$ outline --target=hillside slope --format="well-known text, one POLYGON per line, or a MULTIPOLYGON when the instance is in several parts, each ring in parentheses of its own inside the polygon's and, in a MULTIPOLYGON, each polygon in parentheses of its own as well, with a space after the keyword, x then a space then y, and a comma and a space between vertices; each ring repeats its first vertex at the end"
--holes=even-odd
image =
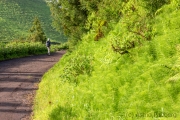
POLYGON ((116 23, 110 23, 111 29, 109 33, 97 41, 94 41, 95 31, 91 31, 83 36, 82 40, 74 50, 63 57, 60 62, 56 64, 53 68, 44 75, 40 84, 36 96, 34 110, 34 119, 37 120, 41 119, 46 120, 57 120, 62 119, 71 120, 82 120, 86 119, 91 120, 144 120, 160 119, 161 120, 180 120, 180 37, 180 13, 179 0, 173 0, 167 4, 163 5, 150 17, 149 16, 147 8, 141 3, 130 0, 125 5, 123 3, 126 14, 116 23), (136 6, 137 13, 132 11, 132 5, 136 6), (135 47, 130 45, 133 44, 133 40, 138 40, 138 43, 134 43, 135 47))
POLYGON ((66 41, 64 36, 60 33, 58 32, 51 26, 52 22, 51 18, 50 13, 49 7, 47 5, 44 0, 0 0, 0 32, 0 41, 7 41, 22 38, 24 38, 28 36, 28 31, 32 25, 33 20, 35 16, 38 16, 40 20, 44 31, 47 37, 57 41, 62 41, 62 42, 66 41))

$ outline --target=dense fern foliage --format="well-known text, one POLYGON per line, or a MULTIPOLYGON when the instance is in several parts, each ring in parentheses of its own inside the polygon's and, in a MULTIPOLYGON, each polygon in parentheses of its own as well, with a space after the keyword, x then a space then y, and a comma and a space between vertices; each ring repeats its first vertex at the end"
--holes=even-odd
MULTIPOLYGON (((79 0, 82 9, 88 11, 88 15, 86 20, 85 25, 89 30, 83 34, 79 34, 81 41, 68 53, 50 70, 44 75, 40 84, 36 96, 34 110, 34 115, 33 119, 37 120, 41 119, 46 120, 82 120, 86 119, 91 120, 145 120, 159 119, 164 120, 171 120, 180 119, 180 47, 180 6, 180 0, 156 0, 152 1, 146 0, 115 0, 115 2, 111 2, 106 0, 92 0, 87 2, 79 0)), ((78 28, 83 26, 76 26, 78 28)))
POLYGON ((37 17, 39 18, 46 36, 54 40, 61 42, 65 42, 66 40, 62 33, 57 32, 52 26, 52 20, 50 16, 50 12, 49 8, 45 2, 44 0, 0 0, 0 30, 1 32, 0 37, 0 41, 8 41, 18 39, 24 39, 29 35, 29 31, 28 31, 32 25, 33 21, 34 18, 37 17))

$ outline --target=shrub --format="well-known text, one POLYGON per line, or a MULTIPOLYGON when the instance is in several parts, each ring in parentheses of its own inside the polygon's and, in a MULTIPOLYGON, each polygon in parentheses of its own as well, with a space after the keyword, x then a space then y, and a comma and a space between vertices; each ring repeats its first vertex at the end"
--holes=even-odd
POLYGON ((4 44, 0 43, 0 60, 4 60, 9 59, 21 57, 30 55, 43 54, 47 52, 47 50, 44 44, 36 42, 35 43, 33 42, 9 42, 11 43, 4 44))
POLYGON ((68 64, 64 67, 63 74, 62 73, 61 77, 63 81, 68 81, 68 82, 77 84, 81 81, 78 81, 78 76, 81 75, 85 75, 85 74, 90 76, 93 69, 91 61, 94 59, 90 56, 82 55, 78 55, 76 56, 75 56, 71 59, 69 60, 69 64, 68 64))

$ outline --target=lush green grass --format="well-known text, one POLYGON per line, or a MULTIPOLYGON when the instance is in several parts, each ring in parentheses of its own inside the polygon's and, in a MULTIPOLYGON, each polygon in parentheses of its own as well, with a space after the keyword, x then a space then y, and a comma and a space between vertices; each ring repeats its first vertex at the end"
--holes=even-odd
POLYGON ((40 20, 44 31, 47 37, 60 42, 65 42, 66 40, 66 38, 62 34, 58 32, 51 26, 52 22, 50 14, 51 14, 49 8, 45 2, 44 0, 0 0, 0 30, 1 32, 0 37, 0 41, 8 41, 25 38, 28 36, 30 27, 32 26, 33 19, 37 16, 40 20))
POLYGON ((175 1, 170 4, 163 6, 156 14, 156 15, 152 21, 151 41, 142 41, 140 45, 134 48, 129 50, 129 53, 121 55, 121 54, 114 52, 111 45, 114 39, 122 39, 122 36, 131 38, 132 37, 121 29, 124 25, 123 20, 116 24, 111 24, 113 29, 111 31, 106 37, 98 41, 93 41, 95 33, 93 31, 84 36, 82 41, 73 52, 67 54, 51 69, 44 75, 40 84, 37 93, 34 106, 34 120, 84 120, 84 119, 91 120, 120 120, 118 119, 127 120, 150 120, 154 119, 163 120, 176 120, 180 119, 180 63, 180 25, 179 21, 180 17, 180 13, 178 5, 175 1))

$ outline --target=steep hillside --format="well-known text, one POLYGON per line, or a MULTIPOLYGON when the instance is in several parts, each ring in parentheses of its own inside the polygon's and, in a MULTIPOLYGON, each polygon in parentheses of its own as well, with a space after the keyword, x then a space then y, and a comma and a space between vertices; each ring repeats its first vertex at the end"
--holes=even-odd
POLYGON ((85 34, 82 39, 74 49, 63 57, 59 63, 58 63, 44 75, 41 82, 36 96, 34 110, 34 120, 86 120, 143 120, 180 120, 180 35, 180 6, 179 8, 180 2, 177 0, 172 0, 168 2, 162 0, 161 2, 158 1, 149 3, 145 0, 130 0, 122 2, 110 3, 105 6, 106 0, 102 0, 103 2, 99 8, 100 12, 92 13, 88 20, 97 31, 93 29, 85 34), (104 20, 106 16, 103 16, 104 19, 92 20, 96 19, 96 15, 102 15, 102 12, 117 11, 122 14, 113 14, 117 17, 110 16, 113 18, 108 21, 108 26, 100 25, 98 27, 98 22, 104 20), (108 9, 110 5, 114 6, 119 5, 121 9, 117 9, 114 7, 108 9), (105 34, 103 35, 97 34, 102 32, 105 34), (113 19, 119 18, 117 22, 113 19), (96 39, 95 40, 96 36, 100 38, 96 39))
POLYGON ((66 41, 64 36, 60 33, 56 31, 55 30, 51 25, 52 23, 49 7, 47 5, 44 0, 0 0, 0 32, 0 41, 7 41, 22 38, 24 38, 28 36, 28 31, 32 25, 33 20, 35 16, 39 17, 40 20, 46 36, 54 40, 58 41, 62 41, 62 42, 66 41))

